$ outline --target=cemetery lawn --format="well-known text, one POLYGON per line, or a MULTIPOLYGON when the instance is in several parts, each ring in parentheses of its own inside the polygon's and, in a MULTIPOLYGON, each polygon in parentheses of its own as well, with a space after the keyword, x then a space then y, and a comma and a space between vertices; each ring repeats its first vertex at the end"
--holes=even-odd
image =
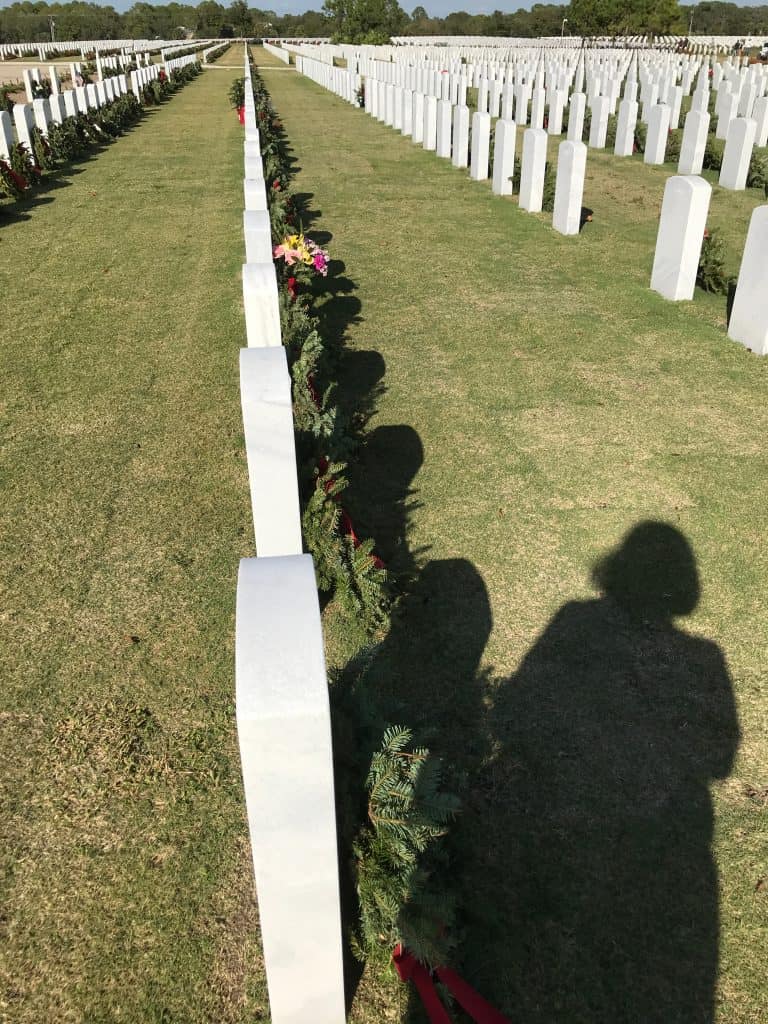
POLYGON ((238 559, 254 550, 239 401, 238 352, 244 338, 240 276, 242 257, 242 131, 226 97, 234 71, 207 71, 109 147, 54 180, 27 206, 0 202, 0 290, 2 302, 2 505, 0 512, 2 611, 0 746, 1 919, 0 928, 0 1020, 27 1022, 249 1022, 268 1018, 235 733, 233 663, 234 603, 238 559))
MULTIPOLYGON (((697 294, 694 303, 669 304, 648 289, 663 182, 670 171, 590 151, 584 202, 595 214, 578 239, 555 235, 548 215, 528 215, 467 176, 304 78, 264 72, 300 169, 292 187, 304 198, 306 221, 333 258, 322 328, 348 339, 340 374, 342 401, 373 405, 366 444, 353 471, 347 504, 359 536, 372 536, 392 572, 407 579, 406 596, 359 684, 390 721, 411 725, 446 763, 448 783, 462 795, 463 809, 445 844, 453 860, 443 882, 457 897, 460 940, 456 961, 468 979, 516 1022, 646 1021, 754 1024, 768 1016, 768 985, 764 968, 768 899, 768 729, 765 672, 765 520, 768 363, 725 338, 725 299, 697 294), (670 523, 694 550, 701 582, 699 606, 674 629, 637 621, 630 629, 590 583, 591 567, 634 526, 648 519, 670 523), (717 692, 702 694, 701 657, 720 665, 717 647, 726 660, 717 692), (627 854, 618 856, 606 836, 627 836, 627 854), (617 676, 631 680, 614 697, 605 686, 617 676)), ((393 976, 367 971, 356 991, 352 1021, 406 1020, 409 995, 393 976)), ((714 189, 710 220, 726 237, 730 272, 736 272, 750 212, 763 199, 756 191, 736 194, 714 189)), ((331 603, 324 612, 329 662, 354 679, 362 640, 331 603)), ((675 585, 675 567, 662 555, 649 571, 675 585)))

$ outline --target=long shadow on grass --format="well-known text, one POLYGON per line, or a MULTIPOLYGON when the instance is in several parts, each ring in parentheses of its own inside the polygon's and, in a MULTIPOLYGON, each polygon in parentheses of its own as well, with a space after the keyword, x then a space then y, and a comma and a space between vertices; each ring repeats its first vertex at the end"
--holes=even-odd
MULTIPOLYGON (((673 621, 694 611, 700 596, 695 555, 683 534, 665 523, 637 523, 616 549, 597 563, 592 577, 602 595, 593 600, 567 602, 556 614, 511 677, 494 679, 477 669, 491 626, 490 604, 481 576, 462 560, 427 563, 404 602, 391 631, 364 674, 365 690, 391 721, 413 726, 449 767, 448 782, 460 788, 463 809, 447 840, 451 868, 444 873, 445 890, 458 904, 456 965, 473 985, 516 1024, 712 1023, 719 948, 718 877, 711 850, 714 819, 709 784, 729 774, 740 736, 730 677, 719 646, 684 632, 673 621)), ((419 1006, 410 1006, 408 1021, 423 1020, 419 1006)))

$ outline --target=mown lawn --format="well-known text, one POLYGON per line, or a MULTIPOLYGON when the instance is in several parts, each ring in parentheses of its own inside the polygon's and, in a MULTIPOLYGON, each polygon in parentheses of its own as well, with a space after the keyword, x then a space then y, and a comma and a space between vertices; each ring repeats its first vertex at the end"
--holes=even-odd
MULTIPOLYGON (((265 74, 293 147, 307 220, 336 261, 322 313, 323 328, 348 338, 340 385, 343 400, 376 406, 347 501, 360 535, 372 535, 390 568, 409 582, 388 636, 366 656, 357 686, 388 720, 411 725, 446 762, 449 783, 461 793, 464 807, 445 844, 452 860, 442 882, 457 902, 458 964, 471 982, 516 1022, 753 1022, 768 1015, 763 947, 768 924, 765 544, 767 363, 725 338, 725 299, 698 294, 694 303, 669 304, 648 289, 665 169, 590 151, 584 202, 595 215, 578 239, 555 235, 548 215, 532 216, 327 92, 291 74, 265 74), (604 592, 591 582, 593 567, 638 526, 632 541, 603 573, 604 592)), ((394 978, 367 973, 357 989, 353 1021, 409 1018, 409 996, 394 978)), ((737 195, 715 188, 709 227, 721 226, 735 271, 757 191, 737 195)), ((356 639, 331 604, 324 613, 329 661, 353 678, 360 672, 356 639)))
MULTIPOLYGON (((763 950, 767 918, 764 552, 766 363, 725 339, 722 299, 672 306, 647 290, 665 171, 591 152, 585 201, 595 216, 578 240, 556 236, 544 216, 530 216, 293 72, 266 75, 301 169, 294 183, 335 258, 321 324, 349 341, 340 376, 343 402, 375 408, 347 502, 360 534, 371 534, 406 593, 386 639, 370 652, 360 688, 389 720, 410 724, 442 757, 464 807, 445 844, 452 861, 442 879, 457 903, 458 967, 515 1022, 758 1022, 768 1013, 763 950), (637 524, 653 518, 673 525, 611 575, 611 600, 589 584, 593 564, 637 524), (697 607, 675 624, 652 619, 657 606, 697 607), (702 589, 699 602, 686 540, 694 552, 702 589)), ((0 285, 3 297, 2 478, 2 823, 1 1018, 11 1021, 241 1022, 268 1019, 234 730, 233 615, 237 561, 253 549, 238 396, 237 351, 244 341, 239 271, 242 260, 241 132, 225 98, 235 71, 209 70, 125 137, 56 181, 27 208, 0 203, 0 285)), ((356 989, 352 1021, 418 1019, 395 977, 367 972, 356 989)), ((758 195, 715 192, 710 225, 722 224, 734 264, 758 195)), ((352 678, 360 637, 330 603, 325 613, 329 663, 352 678)))
POLYGON ((238 385, 238 351, 244 340, 240 277, 242 250, 241 130, 226 98, 234 72, 211 69, 112 145, 54 180, 29 205, 0 204, 0 293, 2 297, 2 499, 0 531, 2 607, 0 750, 3 912, 0 927, 0 1018, 9 1022, 124 1021, 140 1022, 253 1021, 267 1016, 234 725, 233 640, 237 559, 253 551, 238 385))

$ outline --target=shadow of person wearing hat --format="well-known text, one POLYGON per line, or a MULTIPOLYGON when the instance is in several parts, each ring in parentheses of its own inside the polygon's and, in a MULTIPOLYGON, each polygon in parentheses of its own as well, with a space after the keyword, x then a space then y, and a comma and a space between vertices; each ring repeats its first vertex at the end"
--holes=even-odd
POLYGON ((674 619, 691 614, 699 603, 700 587, 694 552, 682 533, 667 523, 638 523, 592 573, 602 596, 563 605, 512 676, 500 683, 488 722, 497 753, 476 779, 478 799, 458 823, 463 841, 464 966, 475 987, 518 1023, 712 1024, 719 942, 718 874, 711 850, 713 811, 709 785, 729 774, 740 736, 732 689, 724 657, 717 644, 682 631, 674 619))

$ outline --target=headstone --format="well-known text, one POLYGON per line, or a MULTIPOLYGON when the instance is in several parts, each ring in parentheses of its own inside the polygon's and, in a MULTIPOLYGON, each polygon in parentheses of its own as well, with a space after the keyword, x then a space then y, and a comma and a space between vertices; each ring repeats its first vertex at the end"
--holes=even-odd
POLYGON ((739 273, 733 306, 728 328, 728 336, 733 340, 739 342, 759 355, 768 355, 768 260, 765 255, 768 250, 768 205, 761 205, 754 210, 751 217, 739 273))
POLYGON ((10 115, 4 110, 0 110, 0 159, 8 160, 14 143, 13 127, 10 115))
POLYGON ((502 91, 501 118, 504 120, 512 120, 514 111, 514 88, 512 82, 508 81, 504 84, 502 91))
POLYGON ((521 164, 521 178, 519 198, 519 204, 521 208, 529 212, 540 212, 542 208, 543 192, 547 150, 547 133, 542 129, 535 129, 531 128, 524 131, 521 164))
POLYGON ((692 300, 712 189, 709 183, 700 177, 675 175, 667 179, 662 206, 651 278, 651 288, 670 300, 692 300))
POLYGON ((650 110, 644 157, 644 163, 651 165, 663 165, 669 133, 670 107, 665 104, 654 104, 650 110))
POLYGON ((567 96, 565 90, 558 89, 554 91, 551 104, 549 108, 548 133, 552 135, 561 135, 564 109, 567 96))
POLYGON ((270 263, 273 257, 273 252, 270 220, 269 213, 265 210, 245 210, 243 216, 244 235, 246 255, 246 263, 270 263))
POLYGON ((571 95, 569 110, 569 119, 567 135, 567 140, 572 141, 582 141, 584 121, 586 106, 586 94, 580 92, 576 92, 571 95))
POLYGON ((52 94, 49 100, 50 109, 52 122, 56 124, 61 124, 64 120, 66 116, 63 95, 59 93, 57 94, 52 94))
POLYGON ((333 764, 328 689, 314 567, 310 555, 242 559, 238 578, 235 641, 236 703, 237 730, 251 843, 272 1024, 345 1024, 345 1010, 333 764))
POLYGON ((755 137, 757 124, 754 120, 746 118, 734 118, 730 124, 724 150, 719 178, 719 185, 724 188, 732 190, 745 190, 755 137))
POLYGON ((528 109, 528 105, 530 97, 530 89, 528 83, 521 83, 516 87, 515 94, 515 120, 518 125, 523 127, 527 124, 529 114, 528 109))
POLYGON ((496 122, 492 180, 492 190, 495 195, 512 195, 512 178, 514 171, 514 164, 517 126, 514 121, 508 121, 501 119, 496 122))
POLYGON ((722 100, 719 97, 717 106, 718 116, 718 120, 715 134, 718 139, 725 140, 727 137, 728 129, 732 120, 736 117, 736 113, 738 104, 738 96, 734 96, 729 92, 723 95, 722 100))
POLYGON ((618 119, 614 152, 616 156, 626 157, 632 155, 634 151, 635 130, 638 112, 638 105, 636 101, 624 98, 619 105, 618 119))
POLYGON ((240 355, 240 387, 246 451, 257 553, 258 557, 302 554, 302 539, 292 405, 291 380, 284 346, 242 349, 240 355))
POLYGON ((453 111, 452 154, 451 158, 453 167, 466 168, 469 162, 469 108, 465 105, 457 105, 453 111))
POLYGON ((32 137, 32 130, 35 124, 31 104, 17 104, 13 106, 13 115, 16 133, 19 143, 25 146, 29 154, 33 154, 32 137))
POLYGON ((258 348, 281 345, 281 329, 276 274, 274 262, 267 263, 243 264, 242 279, 247 341, 249 348, 258 348))
POLYGON ((474 180, 484 180, 488 179, 491 117, 489 113, 477 112, 472 116, 470 177, 474 180))
POLYGON ((606 141, 609 110, 609 102, 607 97, 603 96, 598 96, 594 101, 592 108, 592 115, 590 127, 589 142, 589 147, 600 149, 605 148, 606 141))
POLYGON ((427 96, 424 100, 424 117, 423 138, 422 142, 424 150, 433 151, 436 149, 437 141, 437 100, 435 96, 427 96))
POLYGON ((43 136, 47 136, 49 127, 51 123, 50 103, 47 98, 38 98, 32 102, 35 124, 43 136))
POLYGON ((450 159, 451 155, 452 107, 450 100, 445 99, 439 101, 437 107, 437 131, 436 152, 439 157, 450 159))
POLYGON ((412 133, 413 115, 413 91, 409 89, 404 89, 402 101, 402 134, 409 137, 412 133))
POLYGON ((501 89, 501 84, 497 79, 493 79, 490 84, 489 95, 489 112, 493 118, 498 118, 500 113, 501 89))
POLYGON ((402 86, 395 86, 394 93, 393 129, 402 131, 403 123, 403 90, 402 86))
POLYGON ((582 142, 563 141, 559 146, 553 217, 553 228, 562 234, 575 235, 580 232, 583 194, 587 155, 587 146, 582 142))
POLYGON ((394 126, 395 86, 389 82, 385 87, 385 110, 384 123, 392 127, 394 126))
POLYGON ((49 65, 49 77, 52 91, 52 95, 57 95, 61 92, 59 79, 55 65, 49 65))
POLYGON ((768 96, 762 96, 756 100, 753 110, 753 118, 756 123, 756 130, 755 145, 760 148, 765 147, 768 143, 768 96))
POLYGON ((423 144, 424 118, 424 104, 425 98, 423 93, 414 90, 413 96, 412 131, 412 141, 416 144, 423 144))
POLYGON ((679 175, 697 175, 701 173, 708 135, 710 120, 710 115, 705 111, 691 109, 686 117, 683 133, 678 171, 679 175))
POLYGON ((532 128, 543 128, 546 99, 545 89, 538 88, 533 91, 531 102, 531 118, 530 123, 532 128))
POLYGON ((22 76, 25 89, 27 103, 32 103, 34 99, 34 91, 33 87, 34 79, 31 69, 24 68, 22 72, 22 76))
POLYGON ((255 179, 244 178, 244 206, 245 210, 259 210, 263 211, 268 209, 267 204, 265 185, 263 177, 255 179))
POLYGON ((263 179, 264 173, 263 164, 261 156, 246 155, 244 161, 244 173, 245 179, 254 180, 263 179))

